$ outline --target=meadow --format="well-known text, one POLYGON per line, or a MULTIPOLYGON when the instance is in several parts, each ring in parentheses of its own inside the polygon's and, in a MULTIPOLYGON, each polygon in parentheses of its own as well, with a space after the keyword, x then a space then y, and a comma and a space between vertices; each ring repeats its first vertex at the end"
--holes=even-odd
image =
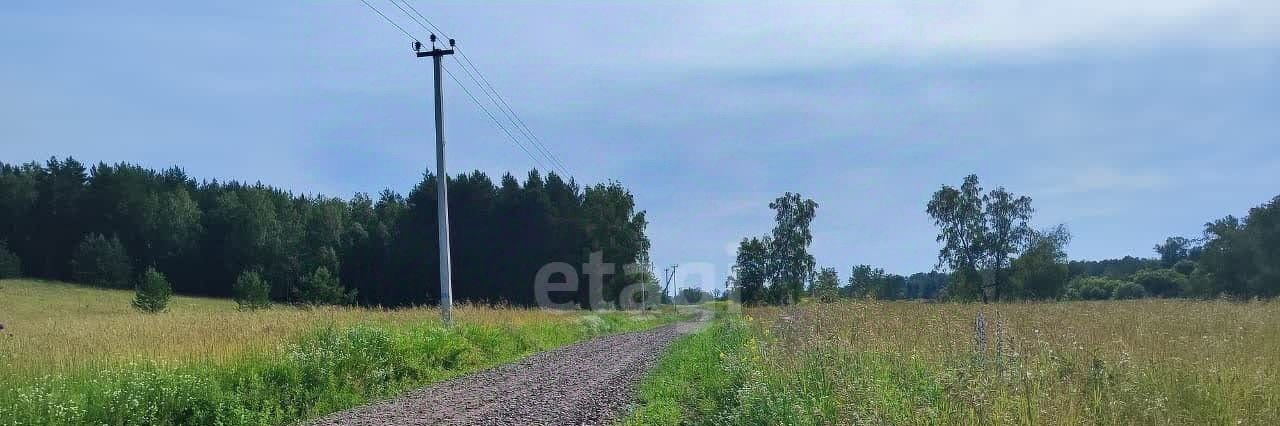
POLYGON ((632 425, 685 424, 1057 424, 1280 424, 1280 303, 1146 299, 1133 301, 979 304, 854 301, 786 307, 748 308, 743 316, 722 313, 710 329, 679 341, 641 387, 642 404, 625 423, 632 425))
POLYGON ((0 280, 0 378, 0 425, 145 424, 281 424, 330 413, 437 381, 518 359, 523 356, 602 334, 648 328, 677 319, 676 313, 574 313, 504 307, 461 306, 455 309, 456 327, 442 327, 437 309, 423 308, 391 310, 335 307, 298 308, 287 306, 243 313, 229 300, 175 297, 163 314, 142 314, 129 307, 134 292, 97 289, 62 283, 25 280, 0 280))

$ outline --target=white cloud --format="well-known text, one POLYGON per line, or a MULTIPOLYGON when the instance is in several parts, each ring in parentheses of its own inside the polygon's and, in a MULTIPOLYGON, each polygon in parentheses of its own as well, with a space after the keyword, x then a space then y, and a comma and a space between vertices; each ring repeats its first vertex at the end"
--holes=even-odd
POLYGON ((1012 0, 944 1, 879 0, 875 1, 779 2, 742 2, 624 3, 588 4, 573 2, 513 6, 517 12, 540 13, 541 20, 521 23, 493 39, 509 46, 529 43, 552 44, 556 49, 532 49, 517 53, 529 60, 549 59, 589 67, 640 67, 664 70, 753 67, 795 67, 850 64, 870 60, 912 60, 939 56, 1009 60, 1021 60, 1038 55, 1060 54, 1066 49, 1097 49, 1196 44, 1212 46, 1244 46, 1273 45, 1280 37, 1280 2, 1261 0, 1070 1, 1036 2, 1012 0))
POLYGON ((814 62, 840 62, 843 55, 899 56, 990 53, 1025 53, 1043 49, 1086 47, 1122 47, 1167 41, 1236 45, 1274 42, 1280 35, 1280 1, 1215 1, 1211 0, 1032 2, 1013 0, 993 0, 962 2, 906 1, 888 0, 851 2, 721 3, 698 3, 684 29, 693 31, 669 31, 672 48, 656 50, 679 62, 710 58, 725 61, 743 60, 769 62, 771 57, 814 62), (680 40, 693 41, 693 45, 681 45, 680 40))

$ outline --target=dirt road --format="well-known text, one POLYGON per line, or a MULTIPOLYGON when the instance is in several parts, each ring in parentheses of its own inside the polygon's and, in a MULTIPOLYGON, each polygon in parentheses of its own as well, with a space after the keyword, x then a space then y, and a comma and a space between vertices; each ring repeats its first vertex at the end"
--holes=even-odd
POLYGON ((311 423, 317 425, 606 425, 622 415, 634 396, 634 387, 653 366, 673 340, 702 326, 706 315, 699 320, 666 326, 650 330, 602 337, 533 355, 515 363, 455 379, 410 392, 397 398, 331 415, 311 423))

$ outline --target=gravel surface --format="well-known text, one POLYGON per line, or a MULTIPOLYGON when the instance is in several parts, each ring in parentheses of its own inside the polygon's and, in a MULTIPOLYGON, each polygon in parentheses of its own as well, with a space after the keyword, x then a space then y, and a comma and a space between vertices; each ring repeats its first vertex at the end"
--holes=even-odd
POLYGON ((634 387, 656 363, 661 354, 680 335, 695 331, 706 322, 707 315, 703 311, 699 320, 665 326, 650 330, 600 337, 527 357, 517 362, 419 389, 389 400, 331 415, 315 421, 312 425, 606 425, 623 415, 634 397, 634 387))

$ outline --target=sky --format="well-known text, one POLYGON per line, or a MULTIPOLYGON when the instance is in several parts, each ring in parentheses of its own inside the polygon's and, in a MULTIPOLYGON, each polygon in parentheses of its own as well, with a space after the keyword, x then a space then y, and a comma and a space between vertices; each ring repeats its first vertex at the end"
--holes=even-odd
MULTIPOLYGON (((1033 198, 1035 228, 1065 223, 1075 236, 1067 252, 1076 260, 1152 254, 1152 246, 1170 235, 1198 236, 1205 222, 1261 204, 1280 191, 1280 2, 1175 0, 1036 2, 1016 1, 700 2, 496 2, 411 0, 418 10, 449 34, 578 182, 621 181, 648 216, 654 263, 683 265, 676 285, 720 287, 739 239, 768 233, 773 223, 769 201, 789 190, 819 202, 811 250, 820 265, 847 275, 852 264, 871 264, 901 275, 933 269, 937 255, 936 230, 924 210, 932 191, 976 173, 987 188, 1001 187, 1033 198)), ((355 192, 407 191, 434 162, 430 61, 413 58, 407 37, 357 0, 176 2, 112 1, 10 2, 0 12, 0 161, 11 163, 70 156, 86 162, 130 162, 156 168, 180 165, 193 177, 258 181, 302 193, 349 197, 355 192)), ((505 137, 456 85, 447 81, 445 98, 449 172, 480 170, 494 176, 542 167, 505 137)), ((420 38, 426 34, 386 0, 369 1, 420 38)))

